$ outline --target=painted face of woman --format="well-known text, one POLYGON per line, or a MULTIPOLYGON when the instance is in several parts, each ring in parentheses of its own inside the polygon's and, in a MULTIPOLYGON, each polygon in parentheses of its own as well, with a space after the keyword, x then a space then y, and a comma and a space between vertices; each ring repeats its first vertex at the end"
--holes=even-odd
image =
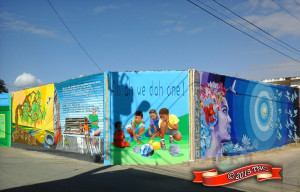
POLYGON ((220 141, 220 142, 224 142, 232 140, 231 139, 230 132, 227 130, 229 130, 231 121, 232 121, 228 113, 229 109, 228 104, 226 99, 225 98, 221 105, 221 109, 222 110, 218 111, 218 121, 215 127, 215 131, 217 132, 218 137, 220 141))

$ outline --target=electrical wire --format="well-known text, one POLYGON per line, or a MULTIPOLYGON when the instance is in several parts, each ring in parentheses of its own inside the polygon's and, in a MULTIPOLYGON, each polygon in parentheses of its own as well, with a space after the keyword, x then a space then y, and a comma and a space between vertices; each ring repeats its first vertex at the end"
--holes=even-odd
POLYGON ((82 45, 79 41, 74 34, 66 24, 62 18, 54 7, 49 0, 46 1, 48 2, 50 6, 58 17, 62 23, 66 28, 73 38, 84 52, 92 62, 93 63, 94 63, 97 68, 102 72, 104 71, 99 67, 99 66, 93 59, 87 51, 82 45))
POLYGON ((270 0, 277 5, 282 9, 284 10, 293 17, 299 21, 300 21, 300 19, 298 18, 293 14, 282 6, 278 3, 273 0, 270 0))
POLYGON ((299 3, 295 0, 293 1, 300 6, 300 3, 299 3))
POLYGON ((293 49, 297 51, 298 52, 300 52, 299 50, 295 48, 281 40, 277 38, 261 28, 251 22, 239 15, 228 8, 222 4, 220 3, 215 0, 213 0, 215 3, 227 10, 241 19, 245 21, 251 25, 255 27, 261 31, 277 40, 293 49))
POLYGON ((297 52, 292 49, 289 48, 279 43, 268 37, 263 35, 260 33, 259 33, 243 24, 237 21, 222 13, 208 5, 204 3, 199 0, 196 0, 200 3, 214 11, 236 23, 252 31, 258 35, 259 35, 264 38, 265 38, 274 43, 286 49, 295 53, 296 54, 300 55, 300 53, 297 52))
POLYGON ((238 28, 231 24, 227 22, 221 18, 215 15, 202 7, 190 0, 186 0, 189 2, 199 8, 216 18, 230 26, 235 29, 243 33, 249 37, 268 47, 273 50, 285 56, 298 63, 300 63, 300 61, 280 51, 263 42, 249 34, 238 28))

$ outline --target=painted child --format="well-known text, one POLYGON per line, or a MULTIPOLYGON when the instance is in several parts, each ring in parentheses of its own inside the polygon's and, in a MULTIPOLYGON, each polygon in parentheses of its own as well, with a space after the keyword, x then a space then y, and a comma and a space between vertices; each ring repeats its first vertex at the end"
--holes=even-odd
POLYGON ((79 123, 80 125, 80 131, 84 130, 86 144, 87 146, 89 139, 89 131, 88 118, 85 118, 85 123, 83 128, 82 129, 81 122, 79 123))
POLYGON ((149 129, 145 134, 146 137, 151 137, 151 139, 149 143, 153 144, 152 143, 152 141, 157 135, 158 137, 159 129, 158 123, 160 119, 158 115, 157 116, 157 112, 153 109, 152 108, 149 112, 150 118, 150 124, 149 122, 150 126, 149 129))
POLYGON ((175 138, 176 141, 180 141, 182 139, 182 135, 181 134, 178 130, 179 129, 178 122, 179 124, 179 120, 176 115, 169 114, 169 110, 166 108, 161 108, 159 112, 160 119, 159 122, 159 127, 160 131, 159 132, 161 139, 161 149, 164 150, 166 149, 165 141, 164 140, 164 136, 165 134, 169 135, 169 143, 173 144, 175 138))
POLYGON ((115 127, 114 138, 114 142, 112 143, 115 147, 122 148, 129 147, 130 145, 125 139, 125 135, 122 129, 122 125, 121 122, 115 122, 115 127))
POLYGON ((142 136, 140 136, 144 133, 145 129, 144 126, 143 115, 142 111, 136 111, 135 115, 135 119, 131 121, 131 125, 127 125, 126 127, 127 131, 128 132, 130 136, 128 141, 131 142, 133 141, 133 139, 139 144, 141 144, 141 141, 138 139, 142 139, 142 136))

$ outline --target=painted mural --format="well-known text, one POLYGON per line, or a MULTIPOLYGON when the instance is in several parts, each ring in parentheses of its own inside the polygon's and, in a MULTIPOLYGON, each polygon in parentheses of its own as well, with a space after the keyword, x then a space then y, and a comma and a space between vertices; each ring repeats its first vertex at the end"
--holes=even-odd
POLYGON ((299 136, 299 90, 291 87, 274 85, 192 70, 184 71, 111 72, 86 76, 65 81, 15 92, 11 94, 11 102, 9 94, 0 94, 0 146, 10 146, 10 138, 15 142, 30 145, 92 155, 108 165, 117 164, 151 164, 155 165, 180 163, 195 159, 242 155, 251 152, 266 150, 281 146, 296 141, 299 136), (10 118, 12 130, 6 128, 10 126, 10 118))
POLYGON ((0 94, 0 146, 11 146, 11 98, 9 93, 3 93, 5 94, 0 94))
POLYGON ((184 162, 189 160, 189 86, 188 71, 166 71, 164 72, 114 72, 105 74, 106 88, 106 94, 108 98, 106 105, 106 109, 111 109, 106 113, 107 135, 105 164, 172 164, 184 162))
POLYGON ((54 108, 55 113, 54 120, 56 129, 55 136, 56 149, 58 149, 73 152, 89 154, 99 156, 104 154, 103 141, 105 133, 103 120, 104 116, 104 93, 103 74, 95 74, 58 83, 55 83, 55 94, 56 96, 54 108))
POLYGON ((54 84, 50 84, 44 86, 28 89, 16 92, 13 93, 12 100, 12 138, 13 142, 15 142, 35 146, 39 146, 48 148, 53 146, 54 137, 53 122, 53 102, 54 84))
POLYGON ((200 79, 201 86, 200 91, 200 104, 201 158, 208 158, 226 156, 238 155, 256 151, 266 150, 281 146, 293 142, 298 138, 297 131, 299 124, 299 112, 296 106, 298 106, 298 96, 297 91, 293 88, 285 86, 279 86, 258 82, 250 81, 203 72, 200 72, 200 79))

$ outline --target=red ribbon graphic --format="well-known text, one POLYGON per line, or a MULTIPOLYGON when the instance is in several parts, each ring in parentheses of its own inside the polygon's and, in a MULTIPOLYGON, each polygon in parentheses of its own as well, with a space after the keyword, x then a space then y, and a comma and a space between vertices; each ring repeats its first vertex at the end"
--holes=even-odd
POLYGON ((258 181, 262 181, 270 179, 281 179, 281 177, 279 173, 281 169, 281 168, 276 167, 272 168, 272 166, 268 164, 255 164, 243 167, 233 170, 229 172, 218 175, 217 171, 216 169, 212 169, 207 171, 193 171, 196 177, 193 182, 198 183, 203 183, 203 185, 208 186, 220 186, 229 184, 257 175, 257 179, 258 181))

